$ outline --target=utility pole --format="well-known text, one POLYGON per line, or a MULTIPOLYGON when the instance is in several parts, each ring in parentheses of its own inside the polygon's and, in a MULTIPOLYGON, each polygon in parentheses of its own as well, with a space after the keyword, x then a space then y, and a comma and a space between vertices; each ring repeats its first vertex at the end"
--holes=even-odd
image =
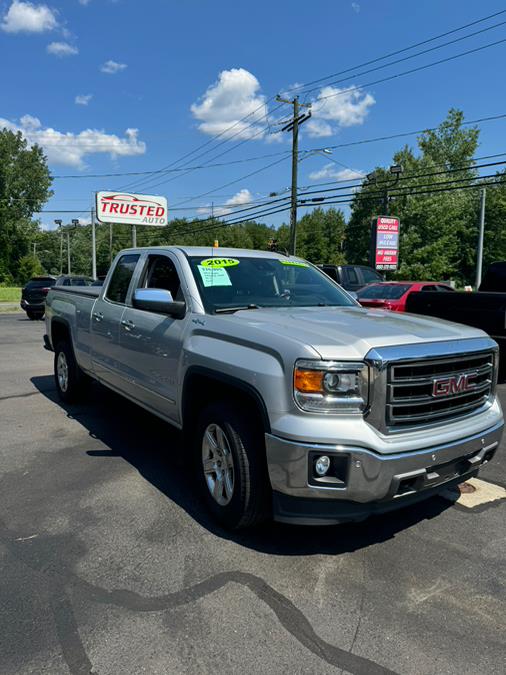
POLYGON ((33 257, 36 257, 36 250, 37 244, 35 241, 33 244, 33 257))
POLYGON ((91 223, 92 245, 92 277, 95 281, 96 277, 96 240, 95 217, 95 210, 96 209, 92 208, 90 213, 91 217, 91 223))
MULTIPOLYGON (((71 273, 71 261, 70 238, 70 226, 67 226, 67 274, 70 275, 71 273)), ((79 220, 77 219, 72 219, 71 222, 75 229, 79 226, 79 220)))
POLYGON ((61 219, 57 219, 53 222, 59 227, 60 233, 60 275, 62 274, 63 256, 63 238, 62 225, 62 221, 61 219))
POLYGON ((478 247, 477 256, 476 279, 475 283, 477 291, 481 284, 482 274, 483 249, 484 241, 485 216, 486 196, 486 188, 481 188, 480 213, 479 230, 478 247))
POLYGON ((112 257, 113 231, 113 227, 112 223, 109 223, 109 249, 110 265, 111 267, 112 261, 112 257))
POLYGON ((276 100, 282 103, 288 104, 293 106, 293 115, 292 120, 281 129, 281 131, 292 131, 292 166, 291 189, 290 228, 290 252, 293 256, 296 252, 297 206, 298 172, 298 134, 300 125, 311 117, 311 112, 304 113, 300 114, 300 108, 311 108, 311 104, 301 104, 297 95, 290 101, 277 95, 276 100))
POLYGON ((70 231, 67 227, 67 274, 70 275, 71 273, 71 266, 70 245, 70 231))
POLYGON ((131 229, 132 243, 132 247, 135 248, 136 248, 137 244, 136 233, 136 225, 134 224, 132 224, 131 229))
POLYGON ((383 199, 384 203, 383 212, 384 210, 384 215, 387 216, 389 215, 389 200, 388 191, 388 187, 387 185, 384 189, 384 194, 383 199))

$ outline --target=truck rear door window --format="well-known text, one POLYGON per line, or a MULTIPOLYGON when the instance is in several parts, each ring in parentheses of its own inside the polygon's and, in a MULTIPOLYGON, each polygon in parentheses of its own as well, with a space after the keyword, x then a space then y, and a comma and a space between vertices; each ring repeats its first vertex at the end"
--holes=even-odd
POLYGON ((121 257, 118 262, 114 270, 106 292, 106 298, 114 303, 125 304, 127 293, 137 263, 139 259, 139 254, 129 254, 121 257))

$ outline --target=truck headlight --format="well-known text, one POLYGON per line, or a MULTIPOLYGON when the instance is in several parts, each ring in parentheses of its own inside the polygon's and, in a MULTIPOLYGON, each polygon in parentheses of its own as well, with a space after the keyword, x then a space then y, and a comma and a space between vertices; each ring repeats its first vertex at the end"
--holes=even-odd
POLYGON ((297 404, 304 410, 312 412, 329 413, 356 413, 363 412, 367 406, 369 385, 369 370, 366 364, 358 362, 340 362, 332 361, 300 360, 295 363, 294 376, 294 397, 297 404))

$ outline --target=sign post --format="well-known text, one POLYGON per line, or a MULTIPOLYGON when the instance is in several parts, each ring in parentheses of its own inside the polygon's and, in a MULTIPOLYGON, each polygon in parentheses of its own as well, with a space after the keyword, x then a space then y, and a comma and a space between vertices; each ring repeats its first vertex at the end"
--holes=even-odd
POLYGON ((398 266, 399 238, 400 230, 400 222, 398 218, 386 216, 377 216, 372 220, 371 237, 371 265, 378 270, 396 270, 398 266))
POLYGON ((99 223, 110 223, 130 224, 132 229, 132 245, 136 248, 136 229, 137 225, 157 226, 162 227, 167 225, 168 217, 167 198, 159 196, 102 191, 96 193, 96 217, 99 223))

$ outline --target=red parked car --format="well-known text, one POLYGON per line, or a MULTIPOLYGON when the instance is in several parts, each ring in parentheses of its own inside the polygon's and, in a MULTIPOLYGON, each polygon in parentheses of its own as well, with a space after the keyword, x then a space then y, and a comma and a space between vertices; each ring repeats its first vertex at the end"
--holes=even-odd
POLYGON ((386 309, 394 311, 405 311, 407 298, 411 293, 419 291, 448 292, 454 292, 454 289, 447 285, 436 282, 384 282, 371 284, 361 289, 357 293, 357 298, 361 305, 366 307, 386 309))

